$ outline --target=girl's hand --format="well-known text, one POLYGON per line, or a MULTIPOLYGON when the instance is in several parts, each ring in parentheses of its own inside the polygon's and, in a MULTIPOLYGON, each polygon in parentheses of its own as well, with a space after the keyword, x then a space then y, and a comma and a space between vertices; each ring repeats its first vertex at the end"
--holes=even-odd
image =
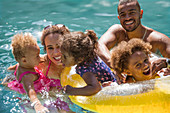
POLYGON ((102 85, 102 87, 111 86, 112 81, 106 81, 108 82, 103 82, 102 85))
POLYGON ((126 77, 122 74, 117 71, 115 71, 114 73, 115 75, 115 79, 116 77, 117 82, 119 85, 123 83, 126 83, 126 77))
POLYGON ((70 94, 72 91, 73 87, 69 85, 65 86, 64 85, 64 89, 65 93, 70 94))
POLYGON ((34 108, 36 112, 37 113, 46 113, 50 111, 40 103, 36 103, 34 107, 34 108))

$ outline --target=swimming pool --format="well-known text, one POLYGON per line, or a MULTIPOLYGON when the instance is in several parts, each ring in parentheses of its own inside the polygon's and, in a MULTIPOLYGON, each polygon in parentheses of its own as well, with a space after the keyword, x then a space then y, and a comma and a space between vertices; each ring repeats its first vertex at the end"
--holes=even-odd
MULTIPOLYGON (((19 32, 31 32, 38 39, 38 43, 40 47, 42 54, 43 52, 43 48, 40 43, 40 33, 44 27, 50 24, 62 23, 69 27, 73 31, 78 31, 76 30, 85 31, 86 29, 90 29, 94 30, 99 38, 111 25, 119 23, 119 21, 117 18, 117 6, 118 0, 75 0, 32 0, 1 0, 0 3, 0 74, 1 74, 0 78, 1 80, 7 75, 11 73, 6 71, 7 67, 16 63, 12 55, 11 50, 10 43, 11 45, 11 39, 13 35, 19 32)), ((169 28, 170 24, 169 20, 170 16, 170 0, 157 1, 159 0, 139 0, 140 5, 144 11, 142 22, 145 25, 165 34, 170 38, 170 30, 169 28)), ((20 94, 6 90, 4 86, 0 86, 0 113, 7 113, 14 112, 12 113, 21 112, 20 108, 18 104, 15 104, 19 101, 11 98, 20 94)))

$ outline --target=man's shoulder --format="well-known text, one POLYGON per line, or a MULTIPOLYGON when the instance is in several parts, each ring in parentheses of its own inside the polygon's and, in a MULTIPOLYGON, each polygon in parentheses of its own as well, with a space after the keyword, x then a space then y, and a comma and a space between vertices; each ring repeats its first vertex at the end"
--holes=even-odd
POLYGON ((122 30, 124 30, 124 28, 119 24, 116 24, 112 25, 109 29, 122 30))
POLYGON ((118 32, 118 34, 126 31, 124 29, 120 24, 115 24, 111 26, 108 30, 110 32, 117 34, 118 32))
POLYGON ((154 41, 155 40, 160 40, 162 38, 166 38, 168 37, 164 34, 150 28, 147 28, 147 29, 149 33, 148 37, 149 39, 154 41))

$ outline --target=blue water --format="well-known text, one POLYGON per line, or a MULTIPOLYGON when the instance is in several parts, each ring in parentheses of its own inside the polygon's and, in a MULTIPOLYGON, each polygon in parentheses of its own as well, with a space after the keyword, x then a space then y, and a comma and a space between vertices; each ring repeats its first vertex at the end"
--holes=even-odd
MULTIPOLYGON (((38 39, 38 43, 41 50, 41 54, 43 54, 43 48, 40 43, 40 35, 43 28, 48 25, 51 24, 61 23, 66 25, 72 31, 85 31, 86 29, 90 29, 94 30, 99 38, 100 38, 103 33, 113 24, 118 24, 119 22, 117 15, 117 8, 118 0, 0 0, 0 76, 0 83, 4 77, 12 72, 6 72, 7 67, 16 63, 12 55, 11 50, 10 43, 11 45, 11 39, 14 34, 22 32, 31 32, 38 39)), ((157 1, 159 0, 139 0, 141 6, 144 11, 142 22, 143 24, 156 30, 163 33, 169 37, 170 37, 170 24, 169 20, 170 16, 170 0, 157 1)), ((1 85, 0 88, 0 113, 11 113, 9 112, 15 113, 22 112, 18 104, 18 100, 12 98, 20 95, 18 93, 12 92, 1 85)))

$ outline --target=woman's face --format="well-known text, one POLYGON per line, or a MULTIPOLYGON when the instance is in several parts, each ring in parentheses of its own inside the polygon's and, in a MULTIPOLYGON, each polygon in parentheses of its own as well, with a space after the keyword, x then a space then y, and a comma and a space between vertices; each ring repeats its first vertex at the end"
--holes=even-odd
POLYGON ((61 57, 62 55, 60 49, 62 42, 62 38, 60 34, 56 33, 52 34, 50 34, 45 37, 45 43, 47 55, 48 57, 51 61, 53 63, 56 65, 63 65, 61 61, 61 57))
POLYGON ((129 71, 135 79, 137 81, 150 80, 152 77, 151 63, 150 63, 148 55, 147 56, 144 52, 140 51, 135 51, 137 52, 133 53, 129 59, 129 63, 128 68, 129 71))

